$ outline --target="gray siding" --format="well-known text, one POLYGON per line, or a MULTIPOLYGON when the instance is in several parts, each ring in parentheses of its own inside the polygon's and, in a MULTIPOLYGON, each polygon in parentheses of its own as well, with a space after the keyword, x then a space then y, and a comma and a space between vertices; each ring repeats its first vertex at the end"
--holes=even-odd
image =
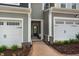
POLYGON ((23 25, 24 27, 23 34, 24 32, 23 37, 24 39, 23 40, 24 42, 28 42, 28 15, 18 14, 13 14, 9 13, 11 14, 7 13, 0 13, 0 17, 5 17, 18 18, 23 18, 24 22, 23 25))
POLYGON ((43 29, 44 33, 44 40, 47 41, 48 41, 49 29, 49 24, 48 15, 49 17, 48 13, 50 12, 44 12, 44 16, 43 14, 44 18, 43 16, 44 22, 43 26, 44 25, 43 27, 45 28, 43 28, 44 30, 43 29))
POLYGON ((54 16, 59 17, 76 17, 72 14, 66 14, 54 13, 54 16))
POLYGON ((52 37, 54 37, 54 20, 53 17, 54 19, 54 14, 52 12, 52 37))
POLYGON ((31 4, 32 12, 32 19, 42 19, 43 17, 42 4, 43 3, 33 3, 31 4))

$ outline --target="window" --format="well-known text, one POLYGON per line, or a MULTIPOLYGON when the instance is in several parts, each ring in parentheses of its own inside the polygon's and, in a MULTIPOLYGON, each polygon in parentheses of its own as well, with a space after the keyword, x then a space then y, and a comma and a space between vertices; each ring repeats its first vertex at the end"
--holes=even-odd
POLYGON ((23 7, 28 7, 28 3, 20 3, 20 6, 23 7))
POLYGON ((19 25, 19 22, 7 22, 7 25, 19 25))
POLYGON ((61 8, 66 8, 66 4, 65 3, 61 3, 61 8))
POLYGON ((56 24, 64 24, 64 21, 56 21, 56 24))
POLYGON ((79 25, 79 22, 75 22, 75 24, 79 25))
POLYGON ((44 9, 48 9, 50 7, 49 3, 46 3, 44 7, 44 9))
POLYGON ((50 3, 50 7, 54 7, 56 5, 54 3, 50 3))
POLYGON ((1 22, 0 21, 0 25, 3 25, 5 23, 1 22))
POLYGON ((66 21, 66 24, 73 24, 73 21, 66 21))
POLYGON ((76 3, 72 3, 72 9, 76 9, 76 3))

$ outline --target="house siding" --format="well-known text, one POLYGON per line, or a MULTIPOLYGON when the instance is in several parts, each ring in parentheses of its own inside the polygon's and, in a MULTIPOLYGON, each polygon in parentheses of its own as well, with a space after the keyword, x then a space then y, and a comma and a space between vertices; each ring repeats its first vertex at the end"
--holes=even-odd
POLYGON ((76 17, 72 14, 66 14, 54 13, 53 16, 60 17, 74 17, 72 18, 76 17))
POLYGON ((43 27, 44 31, 43 29, 44 33, 44 40, 47 41, 48 41, 49 29, 49 12, 48 11, 43 13, 45 14, 43 15, 44 17, 44 21, 43 19, 44 23, 43 25, 45 26, 43 26, 44 28, 43 27))
POLYGON ((32 10, 32 14, 31 15, 32 19, 42 19, 43 17, 42 4, 43 3, 32 3, 31 6, 32 10))

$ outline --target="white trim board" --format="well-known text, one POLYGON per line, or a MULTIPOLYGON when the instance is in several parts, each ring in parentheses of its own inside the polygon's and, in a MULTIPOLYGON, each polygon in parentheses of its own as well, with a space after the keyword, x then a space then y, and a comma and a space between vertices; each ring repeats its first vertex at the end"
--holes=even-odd
POLYGON ((22 14, 26 14, 30 13, 31 15, 31 8, 25 8, 19 7, 7 6, 0 5, 0 12, 9 13, 15 13, 22 14))
POLYGON ((32 19, 32 21, 43 21, 43 19, 32 19))
POLYGON ((0 20, 23 20, 23 18, 18 18, 6 17, 0 17, 0 20))
POLYGON ((54 19, 65 20, 63 19, 68 20, 79 20, 79 18, 75 18, 65 17, 53 17, 54 19))
POLYGON ((31 34, 31 14, 28 14, 28 42, 31 42, 32 45, 31 34))

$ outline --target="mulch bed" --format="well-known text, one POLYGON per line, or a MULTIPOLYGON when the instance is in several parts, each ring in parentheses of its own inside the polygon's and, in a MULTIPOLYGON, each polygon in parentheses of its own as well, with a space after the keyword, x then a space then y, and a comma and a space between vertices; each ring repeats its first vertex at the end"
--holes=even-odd
POLYGON ((52 46, 57 50, 63 54, 79 54, 79 43, 75 44, 71 44, 67 45, 57 45, 53 44, 52 46))
MULTIPOLYGON (((29 46, 28 48, 22 49, 23 48, 19 48, 15 51, 10 50, 12 49, 7 49, 6 51, 2 52, 4 55, 2 56, 28 56, 29 53, 31 49, 29 46)), ((0 53, 1 54, 1 51, 0 53)))

